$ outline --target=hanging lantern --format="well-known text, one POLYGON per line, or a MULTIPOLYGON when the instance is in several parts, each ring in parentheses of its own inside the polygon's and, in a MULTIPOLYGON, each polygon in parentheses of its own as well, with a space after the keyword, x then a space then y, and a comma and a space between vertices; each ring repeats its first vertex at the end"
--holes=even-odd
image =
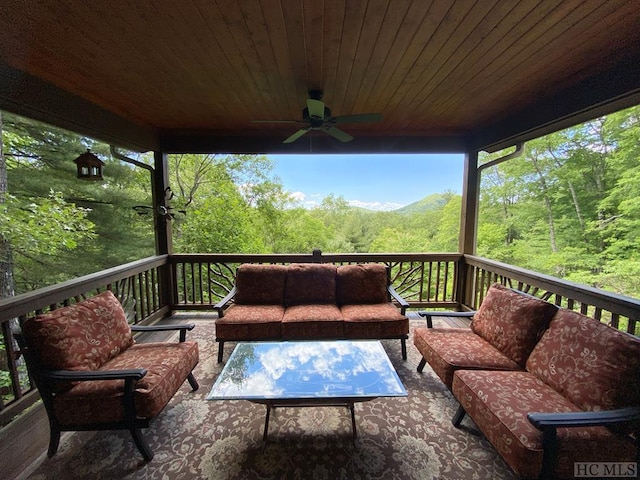
POLYGON ((96 180, 103 180, 102 171, 104 164, 97 156, 90 152, 90 149, 86 149, 88 150, 73 161, 77 164, 77 177, 81 179, 96 180))

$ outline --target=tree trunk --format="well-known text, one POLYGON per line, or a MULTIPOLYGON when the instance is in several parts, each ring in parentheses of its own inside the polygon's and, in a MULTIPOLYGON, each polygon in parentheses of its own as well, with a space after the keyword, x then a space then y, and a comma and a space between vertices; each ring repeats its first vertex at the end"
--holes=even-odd
MULTIPOLYGON (((12 253, 10 243, 0 234, 0 298, 12 297, 15 293, 15 287, 12 266, 12 253)), ((7 166, 5 157, 3 151, 3 132, 2 115, 0 111, 0 209, 5 202, 8 190, 7 179, 7 166)))
POLYGON ((547 183, 534 155, 531 158, 534 167, 539 178, 539 180, 544 199, 545 207, 547 213, 549 230, 550 245, 552 253, 557 253, 558 249, 556 239, 555 227, 551 201, 549 197, 547 183))

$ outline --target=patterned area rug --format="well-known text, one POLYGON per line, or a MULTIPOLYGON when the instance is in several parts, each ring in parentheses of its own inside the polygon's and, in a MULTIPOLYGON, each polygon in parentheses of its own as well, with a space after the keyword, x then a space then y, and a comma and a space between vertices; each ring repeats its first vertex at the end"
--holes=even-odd
MULTIPOLYGON (((272 412, 267 445, 261 441, 266 407, 245 401, 206 401, 206 396, 223 366, 216 361, 217 349, 212 320, 196 320, 197 326, 187 337, 198 341, 201 359, 195 373, 201 387, 193 394, 186 382, 168 406, 143 433, 156 455, 147 465, 142 460, 128 432, 82 432, 63 435, 58 453, 52 459, 45 459, 28 478, 33 480, 70 479, 305 479, 511 479, 516 478, 467 416, 460 430, 450 424, 458 403, 428 366, 421 375, 416 370, 420 357, 412 342, 408 341, 408 361, 402 361, 399 340, 382 342, 408 393, 409 397, 381 399, 356 404, 357 442, 352 441, 350 412, 344 407, 284 408, 272 412)), ((233 347, 231 343, 225 347, 226 357, 233 347)), ((424 322, 412 320, 412 329, 424 322)))

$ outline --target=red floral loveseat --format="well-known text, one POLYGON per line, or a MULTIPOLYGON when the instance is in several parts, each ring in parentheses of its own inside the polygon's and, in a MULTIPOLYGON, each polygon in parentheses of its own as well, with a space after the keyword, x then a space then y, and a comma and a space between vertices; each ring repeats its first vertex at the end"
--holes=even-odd
POLYGON ((385 339, 396 338, 401 340, 402 356, 406 360, 406 341, 409 331, 409 321, 405 313, 408 303, 397 294, 391 286, 387 268, 380 264, 360 264, 337 266, 333 264, 299 263, 286 266, 272 265, 242 264, 236 272, 236 284, 229 294, 214 306, 218 313, 216 324, 216 340, 219 344, 218 361, 222 361, 224 343, 230 341, 347 339, 385 339), (392 302, 392 298, 399 305, 399 309, 392 302))
POLYGON ((147 461, 153 459, 153 453, 142 436, 140 429, 149 426, 149 420, 159 414, 186 379, 195 391, 199 386, 192 373, 199 360, 197 342, 186 342, 186 331, 194 329, 194 324, 147 326, 128 325, 121 303, 109 290, 81 302, 29 318, 22 323, 20 331, 14 334, 27 361, 27 367, 38 388, 48 415, 50 427, 49 457, 57 452, 61 431, 129 429, 137 447, 147 461), (180 342, 136 343, 131 331, 160 331, 180 330, 180 342))
POLYGON ((553 306, 545 307, 543 301, 499 285, 493 285, 473 318, 470 329, 417 329, 413 342, 423 355, 419 371, 428 362, 451 390, 460 406, 452 422, 457 427, 467 413, 516 474, 524 478, 573 478, 581 462, 638 462, 637 438, 640 433, 640 339, 573 311, 553 306))

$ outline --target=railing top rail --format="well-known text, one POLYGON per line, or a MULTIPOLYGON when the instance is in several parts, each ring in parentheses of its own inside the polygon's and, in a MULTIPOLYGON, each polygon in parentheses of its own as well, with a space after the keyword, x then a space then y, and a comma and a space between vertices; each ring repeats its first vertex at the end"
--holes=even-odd
POLYGON ((117 281, 123 278, 157 267, 167 264, 169 255, 161 255, 146 258, 80 277, 33 291, 0 300, 0 319, 8 319, 17 317, 28 311, 57 303, 117 281))
POLYGON ((299 263, 321 261, 326 263, 341 262, 381 262, 434 261, 458 261, 464 256, 459 253, 332 253, 306 254, 228 254, 206 253, 183 253, 171 255, 171 263, 182 263, 186 261, 232 263, 252 262, 259 263, 299 263))
POLYGON ((561 279, 477 256, 469 255, 464 255, 465 262, 470 265, 482 268, 487 268, 500 275, 511 277, 529 285, 546 290, 567 298, 604 309, 636 320, 640 319, 640 300, 561 279))

